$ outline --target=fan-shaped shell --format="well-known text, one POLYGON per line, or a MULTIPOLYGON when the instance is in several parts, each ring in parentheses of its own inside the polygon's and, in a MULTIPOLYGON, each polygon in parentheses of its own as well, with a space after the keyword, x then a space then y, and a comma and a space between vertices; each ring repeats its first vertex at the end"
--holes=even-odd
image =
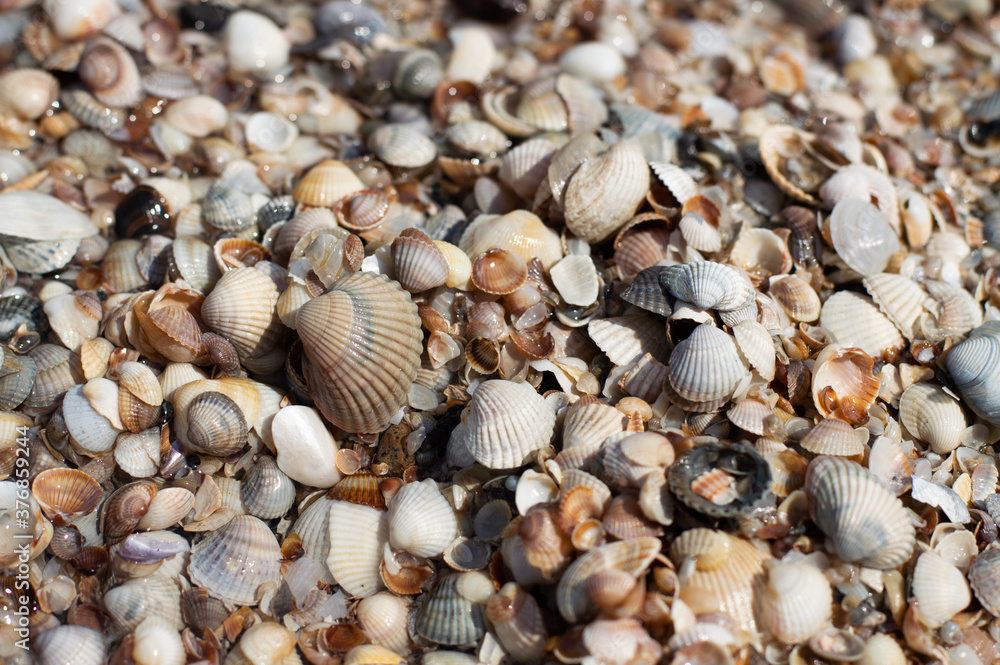
POLYGON ((379 572, 384 547, 388 539, 388 516, 386 512, 344 501, 335 501, 330 505, 329 528, 330 547, 326 562, 330 572, 345 591, 352 596, 365 597, 372 595, 384 587, 379 572))
POLYGON ((379 592, 360 601, 357 607, 357 616, 359 625, 373 643, 385 646, 400 654, 407 654, 410 640, 407 628, 411 609, 411 601, 388 592, 379 592))
POLYGON ((388 507, 389 531, 389 541, 393 548, 401 549, 420 557, 432 557, 441 554, 456 537, 458 524, 451 506, 441 493, 433 480, 429 479, 423 481, 404 485, 393 497, 388 507))
POLYGON ((822 629, 831 615, 832 593, 829 580, 819 569, 804 563, 779 562, 771 560, 764 564, 766 579, 762 601, 762 615, 765 623, 775 637, 786 644, 797 644, 807 640, 822 629))
POLYGON ((865 296, 850 291, 841 291, 832 295, 824 302, 820 318, 820 325, 824 328, 834 341, 841 345, 859 347, 873 357, 888 359, 894 358, 905 346, 905 341, 900 333, 888 318, 880 312, 872 300, 865 296))
POLYGON ((917 559, 911 583, 911 590, 914 598, 919 604, 922 620, 930 628, 937 628, 970 605, 972 596, 964 574, 936 551, 930 550, 920 555, 917 559))
POLYGON ((668 381, 675 391, 685 399, 700 402, 707 402, 729 397, 746 373, 744 366, 738 355, 735 345, 731 337, 712 325, 702 324, 697 327, 689 337, 677 344, 671 356, 668 373, 668 381))
POLYGON ((566 188, 564 204, 567 227, 578 237, 590 243, 602 241, 619 229, 634 213, 639 204, 643 201, 649 186, 649 168, 640 150, 622 141, 614 145, 606 152, 583 163, 572 176, 566 188))
POLYGON ((43 471, 36 476, 32 484, 32 493, 44 513, 54 525, 59 526, 70 524, 80 517, 95 512, 102 496, 100 485, 91 477, 82 471, 68 468, 55 468, 43 471))
POLYGON ((254 268, 237 268, 226 273, 219 279, 211 293, 206 297, 201 309, 202 318, 211 329, 231 342, 243 358, 259 358, 272 349, 281 333, 282 326, 275 309, 279 294, 274 282, 263 272, 254 268))
POLYGON ((769 332, 759 323, 755 321, 742 321, 733 327, 733 334, 740 351, 750 364, 765 380, 770 381, 774 379, 776 368, 776 355, 774 343, 769 332))
POLYGON ((669 317, 672 312, 672 306, 667 293, 660 280, 660 274, 668 268, 661 266, 652 266, 641 271, 635 276, 627 288, 621 292, 620 297, 626 302, 653 313, 669 317))
POLYGON ((60 625, 43 632, 34 641, 33 647, 37 655, 39 665, 64 665, 68 663, 75 665, 101 665, 106 662, 107 650, 103 633, 87 627, 74 625, 60 625))
POLYGON ((915 540, 914 528, 901 502, 880 484, 872 473, 856 463, 837 457, 820 457, 811 462, 807 472, 805 488, 811 517, 830 539, 835 551, 843 560, 878 569, 892 569, 906 561, 911 555, 915 540))
POLYGON ((181 597, 180 590, 172 579, 162 574, 155 574, 147 578, 132 579, 107 591, 104 597, 104 606, 123 632, 130 633, 144 620, 150 616, 166 620, 175 628, 179 630, 183 628, 181 613, 181 597))
POLYGON ((676 299, 694 304, 701 309, 715 309, 721 311, 731 311, 740 309, 754 298, 754 290, 751 284, 741 277, 738 272, 731 267, 714 262, 702 261, 671 266, 661 273, 660 278, 661 282, 676 299))
POLYGON ((560 578, 556 590, 556 598, 560 614, 569 622, 579 622, 598 610, 586 593, 586 582, 598 572, 611 569, 620 570, 634 577, 640 576, 660 552, 661 544, 659 538, 637 538, 631 540, 614 542, 592 549, 575 560, 560 578))
POLYGON ((476 257, 473 262, 471 277, 476 288, 486 293, 497 295, 504 295, 512 293, 524 285, 528 275, 528 267, 523 258, 517 253, 497 248, 493 248, 476 257))
POLYGON ((192 547, 188 572, 192 583, 205 588, 214 596, 230 605, 256 605, 258 601, 256 593, 260 586, 269 582, 280 583, 280 547, 271 530, 261 521, 255 517, 247 515, 238 515, 217 531, 212 532, 203 540, 192 547))
POLYGON ((928 444, 935 453, 946 455, 959 446, 962 432, 966 427, 966 421, 960 403, 940 387, 929 383, 914 383, 903 392, 899 402, 899 418, 902 424, 915 436, 928 444))
POLYGON ((369 145, 381 161, 392 166, 406 168, 418 168, 431 163, 437 155, 437 148, 431 139, 411 125, 393 123, 384 125, 373 132, 369 138, 369 145))
POLYGON ((484 605, 493 589, 491 580, 482 573, 470 572, 443 577, 439 580, 418 613, 415 625, 416 633, 433 643, 457 646, 474 646, 484 634, 486 629, 483 614, 484 605))
POLYGON ((274 458, 265 455, 261 457, 243 478, 240 488, 242 501, 248 513, 262 519, 272 519, 283 516, 291 507, 295 499, 295 486, 292 480, 280 470, 274 458))
POLYGON ((304 373, 317 407, 331 423, 349 432, 374 432, 384 429, 406 398, 418 368, 423 344, 420 320, 415 306, 407 293, 385 276, 360 272, 347 275, 333 284, 329 292, 302 305, 297 320, 297 328, 305 350, 304 373))
POLYGON ((551 440, 555 424, 555 413, 542 396, 537 393, 529 384, 496 379, 484 382, 477 387, 464 415, 464 423, 454 436, 459 436, 476 460, 488 468, 497 469, 516 468, 530 461, 536 452, 551 440))
POLYGON ((1000 617, 1000 549, 986 549, 978 554, 972 561, 969 567, 968 574, 969 581, 976 597, 985 609, 995 617, 1000 617))
POLYGON ((548 635, 542 613, 534 597, 516 584, 512 582, 506 584, 489 599, 486 609, 486 615, 493 627, 501 644, 516 662, 527 663, 538 662, 541 658, 548 635))
POLYGON ((414 228, 403 230, 392 242, 391 249, 396 279, 404 289, 413 293, 417 293, 445 284, 449 276, 449 264, 443 252, 425 233, 414 228))
POLYGON ((864 453, 864 447, 855 430, 850 424, 838 418, 826 418, 815 425, 800 441, 802 448, 816 455, 826 455, 850 457, 864 453))
POLYGON ((663 332, 662 323, 649 316, 639 315, 637 316, 609 317, 590 321, 587 327, 587 331, 591 338, 613 363, 620 366, 632 363, 648 353, 655 358, 663 358, 666 354, 667 342, 663 332))
POLYGON ((946 366, 956 387, 966 404, 980 416, 992 423, 1000 423, 1000 323, 990 321, 983 324, 971 332, 968 338, 951 349, 946 358, 946 366))
POLYGON ((547 174, 548 167, 557 149, 556 145, 551 141, 545 138, 536 138, 524 142, 507 152, 503 159, 498 175, 500 181, 509 186, 519 196, 526 199, 533 198, 538 187, 547 174))
POLYGON ((915 326, 919 317, 924 312, 923 303, 928 296, 917 283, 903 276, 890 273, 876 273, 865 277, 863 282, 866 289, 880 309, 896 326, 907 340, 913 340, 916 334, 915 326))
POLYGON ((544 224, 538 216, 526 210, 517 210, 499 217, 482 215, 471 222, 462 234, 459 245, 471 259, 494 247, 517 253, 526 261, 537 258, 547 270, 563 256, 562 245, 558 234, 544 224))
POLYGON ((301 511, 290 532, 299 535, 304 555, 320 565, 324 572, 323 577, 325 582, 330 583, 333 579, 326 564, 330 546, 330 535, 329 524, 330 510, 333 500, 320 496, 301 511))

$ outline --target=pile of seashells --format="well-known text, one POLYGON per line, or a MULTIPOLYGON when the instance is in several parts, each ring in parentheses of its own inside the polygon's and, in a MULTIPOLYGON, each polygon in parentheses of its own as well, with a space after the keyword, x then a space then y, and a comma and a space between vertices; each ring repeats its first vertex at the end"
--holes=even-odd
POLYGON ((997 444, 1000 425, 1000 17, 989 0, 854 2, 811 0, 395 0, 300 2, 161 0, 1 0, 0 25, 0 661, 12 665, 313 665, 530 663, 752 665, 833 663, 990 665, 1000 658, 1000 560, 997 444))

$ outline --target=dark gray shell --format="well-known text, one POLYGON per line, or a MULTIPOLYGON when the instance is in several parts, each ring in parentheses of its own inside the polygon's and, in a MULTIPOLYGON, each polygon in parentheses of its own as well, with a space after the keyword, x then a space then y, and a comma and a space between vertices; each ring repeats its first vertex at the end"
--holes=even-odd
POLYGON ((689 450, 674 462, 667 473, 670 491, 684 504, 695 511, 714 518, 727 518, 745 515, 764 503, 770 492, 771 472, 768 463, 748 442, 728 444, 710 443, 689 450), (691 483, 705 473, 718 467, 743 478, 738 482, 740 497, 728 504, 718 505, 692 491, 691 483))
POLYGON ((628 287, 620 294, 622 300, 647 311, 669 317, 672 312, 671 302, 672 298, 661 284, 660 275, 668 268, 664 266, 653 266, 639 272, 628 287))

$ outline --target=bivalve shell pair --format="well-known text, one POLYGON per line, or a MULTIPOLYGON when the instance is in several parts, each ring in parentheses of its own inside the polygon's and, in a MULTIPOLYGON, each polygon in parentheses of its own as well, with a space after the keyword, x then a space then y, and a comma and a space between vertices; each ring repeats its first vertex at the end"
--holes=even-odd
POLYGON ((188 570, 192 583, 205 588, 213 595, 229 605, 254 605, 258 604, 257 589, 268 582, 280 583, 280 547, 269 527, 257 518, 249 515, 240 515, 235 517, 223 527, 192 547, 188 570))
POLYGON ((867 567, 886 570, 896 568, 910 558, 915 542, 914 528, 901 502, 886 489, 871 472, 856 463, 837 457, 819 457, 810 463, 806 477, 805 490, 812 519, 829 538, 833 549, 843 561, 854 562, 867 567))

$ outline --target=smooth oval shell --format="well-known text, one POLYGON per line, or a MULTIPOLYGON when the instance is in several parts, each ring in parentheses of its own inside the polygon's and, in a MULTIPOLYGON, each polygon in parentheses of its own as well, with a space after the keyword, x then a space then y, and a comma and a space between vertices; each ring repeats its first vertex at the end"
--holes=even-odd
MULTIPOLYGON (((481 384, 476 390, 465 414, 461 438, 475 459, 488 468, 499 469, 519 467, 528 462, 540 448, 549 443, 555 426, 555 412, 530 385, 503 380, 490 380, 481 384)), ((457 429, 455 436, 460 436, 457 429)))
POLYGON ((36 638, 33 646, 36 651, 39 665, 65 665, 69 663, 76 665, 103 665, 106 661, 107 652, 104 635, 99 631, 82 626, 70 625, 61 625, 45 631, 36 638))
POLYGON ((927 383, 915 383, 903 392, 899 402, 899 419, 910 433, 929 444, 934 453, 947 454, 960 445, 962 432, 966 427, 966 421, 960 403, 940 387, 927 383))
POLYGON ((878 569, 892 569, 906 561, 911 555, 915 540, 914 528, 901 502, 884 488, 871 472, 856 463, 837 457, 820 457, 811 462, 807 472, 805 488, 811 517, 830 539, 836 552, 843 560, 878 569))
POLYGON ((919 603, 922 620, 930 628, 938 628, 970 604, 972 596, 964 574, 935 551, 926 551, 918 557, 913 573, 911 588, 914 598, 919 603))
POLYGON ((318 412, 310 407, 298 405, 290 405, 278 411, 271 423, 271 431, 277 453, 277 466, 294 481, 310 486, 324 488, 331 487, 340 480, 341 474, 336 466, 336 456, 339 446, 327 429, 318 412))
POLYGON ((325 295, 313 299, 301 307, 296 325, 306 354, 305 375, 317 407, 331 423, 349 432, 373 432, 383 430, 406 399, 420 362, 422 347, 421 325, 416 307, 406 292, 384 276, 359 271, 337 281, 325 295))
POLYGON ((369 138, 369 145, 378 157, 388 165, 404 168, 418 168, 431 163, 437 155, 437 150, 433 141, 413 126, 405 124, 386 124, 374 131, 369 138))
POLYGON ((830 216, 830 235, 835 249, 842 260, 855 271, 865 276, 884 271, 891 256, 900 250, 900 246, 892 227, 878 208, 864 200, 852 199, 843 199, 836 204, 830 216))
POLYGON ((192 547, 188 572, 193 584, 206 588, 213 595, 229 605, 242 605, 253 606, 258 604, 257 589, 268 582, 280 583, 280 547, 271 530, 261 521, 255 517, 247 515, 238 515, 219 530, 213 532, 192 547))

